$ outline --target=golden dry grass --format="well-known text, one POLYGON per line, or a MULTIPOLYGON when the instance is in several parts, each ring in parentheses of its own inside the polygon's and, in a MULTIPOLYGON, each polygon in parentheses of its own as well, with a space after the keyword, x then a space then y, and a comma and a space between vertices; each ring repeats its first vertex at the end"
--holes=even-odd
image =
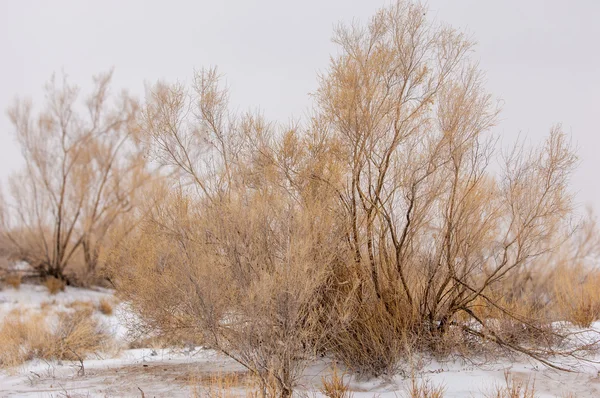
POLYGON ((585 272, 578 268, 565 266, 556 270, 554 281, 554 291, 558 316, 567 321, 579 327, 586 328, 590 327, 593 322, 600 319, 600 272, 596 271, 585 272))
POLYGON ((344 374, 339 374, 337 369, 335 366, 331 376, 327 377, 322 377, 322 386, 320 392, 324 395, 329 398, 349 398, 353 396, 350 390, 348 382, 344 382, 344 374))
POLYGON ((57 359, 76 360, 91 353, 102 351, 110 340, 108 334, 102 329, 98 323, 92 316, 92 312, 87 310, 80 310, 73 313, 60 313, 58 325, 53 335, 55 341, 53 354, 57 359))
MULTIPOLYGON (((242 396, 248 398, 256 398, 260 396, 254 379, 247 372, 232 372, 220 373, 204 374, 193 376, 190 380, 190 396, 194 398, 208 397, 213 398, 232 398, 242 396)), ((275 389, 271 389, 271 392, 275 392, 275 389)), ((276 396, 272 395, 267 394, 267 396, 276 396)))
POLYGON ((12 287, 17 291, 20 287, 22 280, 22 278, 20 274, 16 273, 10 273, 5 276, 4 281, 4 282, 12 287))
POLYGON ((114 311, 112 302, 109 299, 103 298, 99 301, 98 305, 98 309, 102 314, 107 315, 112 315, 114 311))
POLYGON ((50 354, 52 350, 52 337, 46 325, 45 318, 43 315, 27 315, 20 311, 13 311, 6 316, 0 329, 0 341, 2 341, 3 348, 0 352, 0 367, 12 367, 37 357, 42 358, 47 358, 50 354))
POLYGON ((411 382, 407 394, 406 393, 407 398, 443 398, 445 391, 445 386, 441 385, 436 385, 428 379, 418 380, 414 373, 411 377, 411 382))
POLYGON ((504 374, 505 384, 502 386, 497 386, 489 393, 485 394, 485 398, 533 398, 537 397, 535 389, 535 381, 531 381, 530 379, 524 380, 515 380, 511 374, 506 370, 504 374))
POLYGON ((60 291, 64 291, 66 286, 65 282, 63 280, 53 277, 48 277, 44 282, 44 284, 48 290, 50 294, 55 295, 53 294, 57 294, 60 291))
POLYGON ((76 310, 72 312, 65 312, 57 314, 57 320, 54 326, 50 321, 47 313, 31 313, 20 311, 13 311, 7 315, 0 329, 0 340, 3 344, 3 348, 0 352, 0 367, 7 368, 16 366, 26 361, 36 358, 48 360, 58 359, 67 360, 78 360, 85 357, 89 354, 109 349, 110 337, 100 326, 88 310, 76 310))

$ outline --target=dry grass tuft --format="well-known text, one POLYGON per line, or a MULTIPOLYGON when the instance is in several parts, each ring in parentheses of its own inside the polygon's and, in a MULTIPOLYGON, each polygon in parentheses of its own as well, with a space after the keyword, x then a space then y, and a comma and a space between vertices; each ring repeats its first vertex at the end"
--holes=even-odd
POLYGON ((22 282, 22 277, 20 274, 16 273, 10 273, 5 276, 4 281, 4 282, 12 287, 16 290, 18 290, 19 289, 22 282))
POLYGON ((414 373, 411 377, 411 383, 408 391, 407 398, 443 398, 445 391, 445 386, 441 385, 434 385, 430 380, 426 379, 419 381, 414 373))
POLYGON ((98 309, 102 314, 107 315, 112 315, 114 310, 113 305, 110 300, 109 300, 105 298, 101 299, 98 305, 98 309))
POLYGON ((557 270, 555 278, 555 292, 556 302, 561 318, 579 327, 585 328, 589 328, 593 322, 600 319, 600 272, 594 271, 585 273, 581 270, 562 267, 557 270))
POLYGON ((349 383, 344 382, 344 374, 340 375, 335 367, 334 367, 332 375, 327 378, 322 376, 322 387, 319 391, 328 398, 349 398, 353 396, 349 388, 349 383))
POLYGON ((19 311, 14 311, 6 316, 0 329, 0 341, 2 341, 3 347, 0 351, 0 367, 12 367, 37 357, 43 358, 50 357, 52 337, 47 327, 44 316, 40 315, 28 316, 19 311))
POLYGON ((44 283, 50 294, 55 295, 53 294, 57 294, 60 291, 64 291, 66 286, 65 281, 62 280, 54 277, 47 277, 44 283))
POLYGON ((60 313, 54 326, 49 320, 45 314, 29 314, 18 311, 11 312, 5 319, 0 331, 0 339, 3 343, 3 348, 0 352, 0 367, 13 367, 31 359, 38 358, 46 360, 79 360, 92 353, 102 351, 109 347, 110 337, 92 316, 92 311, 82 310, 77 310, 70 313, 60 313))
POLYGON ((109 340, 109 336, 92 316, 92 311, 86 310, 80 310, 73 313, 60 313, 58 323, 54 335, 54 350, 53 355, 56 359, 77 360, 89 354, 101 351, 106 347, 109 340))
POLYGON ((190 387, 191 397, 198 398, 202 397, 217 398, 231 398, 243 396, 247 398, 254 398, 260 396, 255 387, 250 383, 251 379, 246 372, 229 372, 225 373, 216 373, 208 375, 204 374, 190 378, 190 387), (246 392, 241 393, 242 389, 246 392))
POLYGON ((507 370, 504 374, 505 382, 505 386, 497 386, 492 392, 485 395, 486 398, 533 398, 537 397, 535 390, 535 381, 525 380, 526 381, 518 380, 514 380, 514 379, 507 370))
POLYGON ((331 339, 332 353, 337 359, 346 365, 348 369, 357 374, 369 377, 397 373, 399 361, 407 355, 407 347, 414 345, 413 336, 409 335, 415 321, 412 309, 402 301, 387 309, 383 303, 365 303, 358 300, 345 300, 342 305, 335 308, 334 313, 346 314, 346 317, 334 318, 338 323, 333 323, 331 327, 327 324, 327 329, 335 331, 331 339))

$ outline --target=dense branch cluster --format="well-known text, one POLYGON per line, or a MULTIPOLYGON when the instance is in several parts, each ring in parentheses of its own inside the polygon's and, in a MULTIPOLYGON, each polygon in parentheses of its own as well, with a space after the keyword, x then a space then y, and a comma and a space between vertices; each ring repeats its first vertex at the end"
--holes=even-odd
MULTIPOLYGON (((74 110, 76 89, 49 87, 49 109, 33 120, 30 107, 19 103, 10 113, 28 166, 10 187, 20 202, 5 230, 29 262, 51 275, 60 275, 75 255, 81 254, 91 270, 99 261, 147 330, 198 342, 221 351, 249 369, 267 385, 275 384, 282 396, 289 396, 305 361, 318 354, 336 358, 358 374, 379 375, 396 371, 401 359, 415 350, 444 354, 499 348, 529 355, 553 367, 552 354, 579 356, 583 347, 563 349, 568 339, 554 321, 566 319, 566 291, 555 288, 566 263, 579 276, 598 248, 592 223, 573 229, 569 177, 577 159, 559 125, 552 128, 541 148, 528 149, 520 144, 502 153, 490 132, 497 120, 498 108, 483 86, 482 74, 469 55, 474 45, 462 32, 427 21, 424 6, 402 1, 379 11, 365 27, 357 24, 336 28, 334 39, 340 50, 320 77, 310 121, 286 126, 268 122, 259 113, 233 114, 216 68, 196 72, 192 87, 161 82, 149 88, 141 106, 125 95, 108 106, 108 76, 100 77, 82 118, 74 110), (151 174, 161 177, 162 188, 148 189, 151 174), (142 191, 155 199, 141 202, 139 196, 142 191), (137 209, 130 218, 122 217, 133 207, 137 209)), ((584 319, 597 317, 599 308, 586 307, 584 319)), ((570 279, 577 286, 587 281, 570 279)))

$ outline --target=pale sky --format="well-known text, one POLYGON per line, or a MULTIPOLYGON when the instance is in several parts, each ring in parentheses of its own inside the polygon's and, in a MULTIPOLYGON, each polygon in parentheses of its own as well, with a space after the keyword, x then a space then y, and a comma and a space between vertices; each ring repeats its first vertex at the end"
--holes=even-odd
MULTIPOLYGON (((266 117, 284 122, 302 116, 310 103, 308 94, 316 89, 316 74, 326 69, 329 57, 336 49, 330 40, 333 26, 340 21, 366 20, 381 6, 390 1, 310 0, 298 1, 276 0, 190 0, 186 1, 108 0, 0 0, 0 109, 5 110, 16 95, 32 97, 35 103, 42 103, 42 84, 55 72, 65 71, 73 82, 85 87, 93 74, 115 67, 114 86, 143 94, 144 81, 153 82, 159 79, 189 81, 194 68, 216 65, 226 75, 233 103, 239 110, 260 108, 266 117)), ((475 58, 486 73, 488 91, 504 102, 500 125, 494 130, 506 143, 512 142, 520 133, 536 143, 542 140, 553 124, 561 122, 577 146, 581 162, 572 182, 579 205, 591 204, 600 212, 600 130, 598 119, 600 106, 600 0, 429 0, 430 17, 467 31, 478 41, 475 58)), ((0 180, 22 165, 20 155, 12 137, 11 126, 3 111, 0 120, 0 180)))

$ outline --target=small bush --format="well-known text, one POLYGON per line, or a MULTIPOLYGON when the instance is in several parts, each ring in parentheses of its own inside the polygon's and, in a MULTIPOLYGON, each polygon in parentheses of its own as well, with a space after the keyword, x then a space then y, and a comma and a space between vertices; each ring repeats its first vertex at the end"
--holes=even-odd
POLYGON ((3 348, 0 352, 0 367, 14 367, 26 361, 36 358, 48 360, 79 360, 89 354, 103 350, 108 347, 109 335, 103 331, 97 321, 91 316, 93 312, 84 310, 76 310, 75 312, 58 314, 58 319, 55 325, 51 324, 45 314, 29 314, 16 311, 8 314, 0 330, 0 339, 3 343, 3 348))
POLYGON ((95 319, 91 316, 93 312, 86 310, 80 310, 73 313, 63 313, 59 314, 59 320, 54 335, 55 345, 52 356, 57 359, 72 360, 78 360, 88 354, 100 351, 105 347, 109 340, 108 334, 103 330, 95 319))
POLYGON ((60 279, 53 277, 49 277, 45 280, 44 284, 47 288, 50 294, 52 295, 56 294, 60 291, 64 291, 66 285, 64 281, 60 279))
POLYGON ((37 357, 44 358, 48 357, 51 351, 53 338, 47 327, 44 317, 40 315, 28 316, 19 311, 13 311, 6 316, 0 329, 0 341, 2 341, 3 347, 0 351, 0 367, 12 367, 37 357))
POLYGON ((443 398, 445 391, 445 387, 441 385, 435 386, 431 381, 427 379, 419 381, 414 374, 411 377, 411 383, 408 391, 407 398, 443 398))
POLYGON ((108 299, 104 298, 102 299, 101 299, 98 305, 98 309, 102 314, 107 315, 112 315, 113 313, 113 305, 108 299))
POLYGON ((341 314, 328 329, 333 331, 329 347, 334 357, 346 365, 349 370, 361 376, 376 377, 383 375, 392 375, 396 373, 401 359, 406 355, 406 349, 414 343, 408 340, 409 332, 413 322, 412 309, 403 303, 399 303, 389 310, 381 303, 364 303, 357 300, 352 302, 347 300, 343 305, 335 309, 334 313, 341 314))
POLYGON ((557 270, 555 280, 555 292, 554 292, 561 318, 579 327, 585 328, 589 328, 595 320, 600 319, 600 273, 595 271, 584 273, 581 269, 564 267, 557 270))
POLYGON ((20 287, 22 280, 22 278, 20 274, 16 273, 11 273, 4 277, 4 282, 12 287, 17 291, 20 287))
POLYGON ((350 391, 349 384, 344 382, 343 375, 339 375, 335 367, 332 374, 329 378, 322 377, 322 387, 320 390, 322 394, 329 398, 349 398, 353 396, 350 391))

